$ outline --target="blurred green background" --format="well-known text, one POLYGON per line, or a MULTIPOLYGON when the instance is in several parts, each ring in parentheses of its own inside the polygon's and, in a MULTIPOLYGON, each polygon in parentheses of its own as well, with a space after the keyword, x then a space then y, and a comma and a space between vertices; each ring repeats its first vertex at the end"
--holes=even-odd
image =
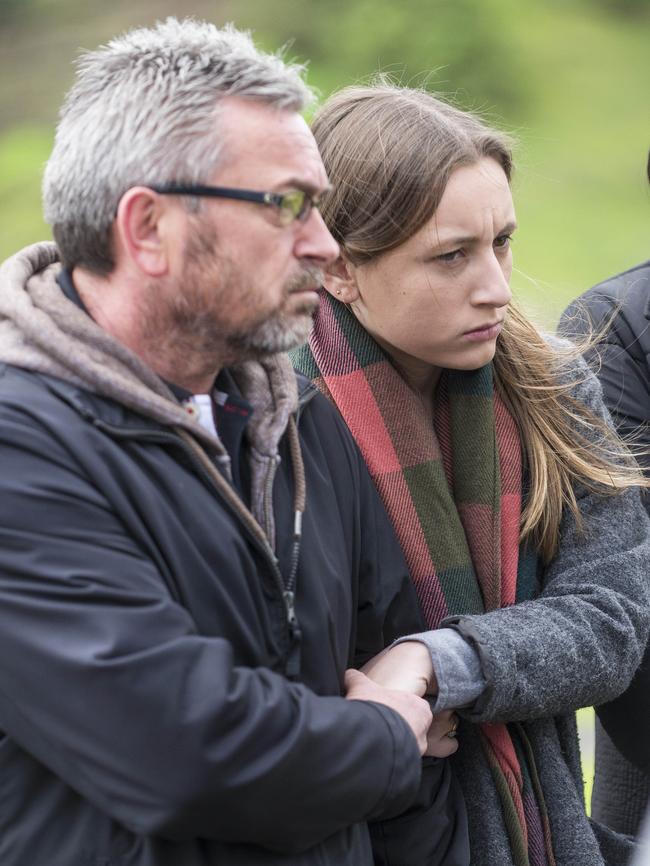
MULTIPOLYGON (((650 143, 650 0, 371 0, 231 0, 195 2, 160 0, 41 0, 0 0, 0 259, 30 242, 51 236, 40 216, 40 177, 50 149, 58 107, 73 76, 72 62, 81 48, 91 48, 133 25, 149 24, 168 15, 193 15, 252 29, 261 45, 271 50, 288 43, 290 56, 309 61, 309 80, 325 96, 339 86, 365 79, 377 70, 389 72, 402 83, 426 86, 453 98, 461 106, 481 111, 490 121, 514 133, 519 141, 514 188, 520 226, 515 242, 514 291, 539 325, 552 328, 567 302, 599 280, 650 257, 650 194, 644 168, 650 143)), ((588 710, 578 714, 586 744, 585 767, 589 791, 591 725, 588 710)))
POLYGON ((538 323, 551 328, 566 303, 596 281, 650 257, 650 194, 644 171, 650 139, 650 0, 401 0, 202 0, 111 0, 0 0, 0 259, 27 243, 50 235, 40 216, 40 175, 51 145, 58 105, 73 76, 72 62, 81 48, 91 48, 133 25, 150 23, 169 14, 194 15, 253 29, 259 42, 271 50, 289 42, 290 55, 309 62, 309 80, 325 95, 340 85, 362 80, 380 68, 404 83, 424 85, 454 98, 460 105, 484 112, 488 119, 514 133, 519 141, 514 187, 520 227, 515 240, 514 290, 538 323))

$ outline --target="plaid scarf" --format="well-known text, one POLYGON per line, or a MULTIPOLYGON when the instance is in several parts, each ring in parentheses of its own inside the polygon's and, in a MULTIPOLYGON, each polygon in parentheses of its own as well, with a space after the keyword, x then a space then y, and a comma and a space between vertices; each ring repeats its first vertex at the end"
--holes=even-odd
MULTIPOLYGON (((475 371, 444 371, 436 391, 434 420, 376 343, 345 306, 323 291, 309 344, 292 353, 293 364, 336 404, 356 441, 393 524, 408 565, 428 626, 434 630, 450 614, 478 614, 533 597, 537 590, 535 554, 520 547, 519 530, 522 499, 522 466, 520 442, 516 425, 494 389, 491 364, 475 371)), ((501 802, 515 866, 555 866, 549 824, 531 747, 522 724, 481 724, 480 739, 501 802)))

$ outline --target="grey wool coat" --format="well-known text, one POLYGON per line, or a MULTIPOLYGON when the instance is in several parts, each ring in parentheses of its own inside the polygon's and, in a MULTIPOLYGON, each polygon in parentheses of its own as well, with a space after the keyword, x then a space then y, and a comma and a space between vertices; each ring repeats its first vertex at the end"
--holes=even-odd
MULTIPOLYGON (((570 512, 563 516, 559 552, 542 572, 540 596, 530 601, 480 615, 458 617, 454 627, 477 648, 489 686, 474 705, 461 713, 460 748, 452 759, 467 801, 473 866, 513 866, 499 800, 473 723, 496 721, 522 721, 531 742, 549 814, 556 866, 624 866, 634 846, 633 841, 589 820, 585 812, 575 709, 608 701, 626 688, 642 656, 650 623, 650 601, 648 595, 648 569, 650 561, 649 520, 635 489, 616 496, 601 496, 579 489, 579 504, 586 531, 581 535, 570 512)), ((607 417, 600 385, 581 360, 580 382, 572 394, 601 417, 607 417)))

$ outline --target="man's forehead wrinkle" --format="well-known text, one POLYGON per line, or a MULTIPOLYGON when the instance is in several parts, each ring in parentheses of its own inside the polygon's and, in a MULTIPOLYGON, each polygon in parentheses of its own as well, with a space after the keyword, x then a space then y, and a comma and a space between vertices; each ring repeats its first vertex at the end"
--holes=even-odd
POLYGON ((269 122, 269 129, 249 136, 231 125, 223 139, 223 158, 219 160, 217 168, 219 177, 225 172, 245 172, 248 165, 254 171, 262 169, 268 178, 265 182, 274 186, 292 182, 313 191, 317 191, 327 186, 327 178, 318 149, 309 129, 280 128, 269 122))
POLYGON ((306 124, 302 125, 300 116, 292 112, 281 112, 269 110, 262 106, 247 106, 248 110, 242 111, 239 107, 235 107, 233 111, 222 110, 219 116, 217 126, 219 136, 225 143, 235 141, 240 147, 250 143, 252 138, 261 138, 266 146, 269 142, 280 143, 286 142, 290 138, 307 143, 311 141, 315 145, 311 132, 306 124))

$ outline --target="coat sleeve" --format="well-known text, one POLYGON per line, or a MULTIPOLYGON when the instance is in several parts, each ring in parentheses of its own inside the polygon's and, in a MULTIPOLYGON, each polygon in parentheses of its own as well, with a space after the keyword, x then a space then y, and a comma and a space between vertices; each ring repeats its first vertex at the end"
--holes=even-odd
POLYGON ((380 814, 403 811, 416 794, 420 776, 418 749, 409 727, 397 713, 375 704, 321 696, 266 669, 235 667, 230 645, 223 639, 198 634, 189 613, 168 595, 154 563, 143 554, 102 495, 81 470, 74 454, 25 410, 4 407, 0 415, 0 658, 0 728, 29 754, 95 806, 136 833, 179 840, 200 837, 252 844, 287 853, 303 850, 344 827, 380 814))
MULTIPOLYGON (((639 664, 646 644, 650 622, 648 567, 650 560, 650 524, 637 490, 632 489, 615 496, 603 496, 581 491, 578 502, 586 530, 582 535, 568 510, 562 519, 559 552, 544 571, 542 591, 536 599, 480 615, 453 618, 446 621, 472 643, 480 655, 488 687, 466 714, 474 721, 521 720, 554 715, 574 708, 602 703, 615 697, 626 687, 639 664)), ((574 395, 602 417, 607 417, 598 383, 582 361, 582 381, 574 395)))
MULTIPOLYGON (((569 309, 562 318, 560 328, 568 333, 580 334, 586 332, 591 322, 597 328, 609 326, 602 342, 590 352, 589 360, 593 362, 603 389, 604 400, 618 429, 624 434, 631 434, 640 451, 639 460, 650 477, 650 379, 647 356, 644 350, 650 339, 640 331, 650 327, 643 310, 650 288, 647 267, 643 272, 646 276, 642 293, 636 286, 632 295, 623 306, 603 290, 593 289, 569 309)), ((648 645, 643 660, 628 689, 619 697, 596 708, 600 720, 612 741, 625 757, 645 773, 650 772, 650 739, 647 734, 650 727, 650 645, 648 645)), ((650 512, 650 490, 643 493, 646 510, 650 512)))

